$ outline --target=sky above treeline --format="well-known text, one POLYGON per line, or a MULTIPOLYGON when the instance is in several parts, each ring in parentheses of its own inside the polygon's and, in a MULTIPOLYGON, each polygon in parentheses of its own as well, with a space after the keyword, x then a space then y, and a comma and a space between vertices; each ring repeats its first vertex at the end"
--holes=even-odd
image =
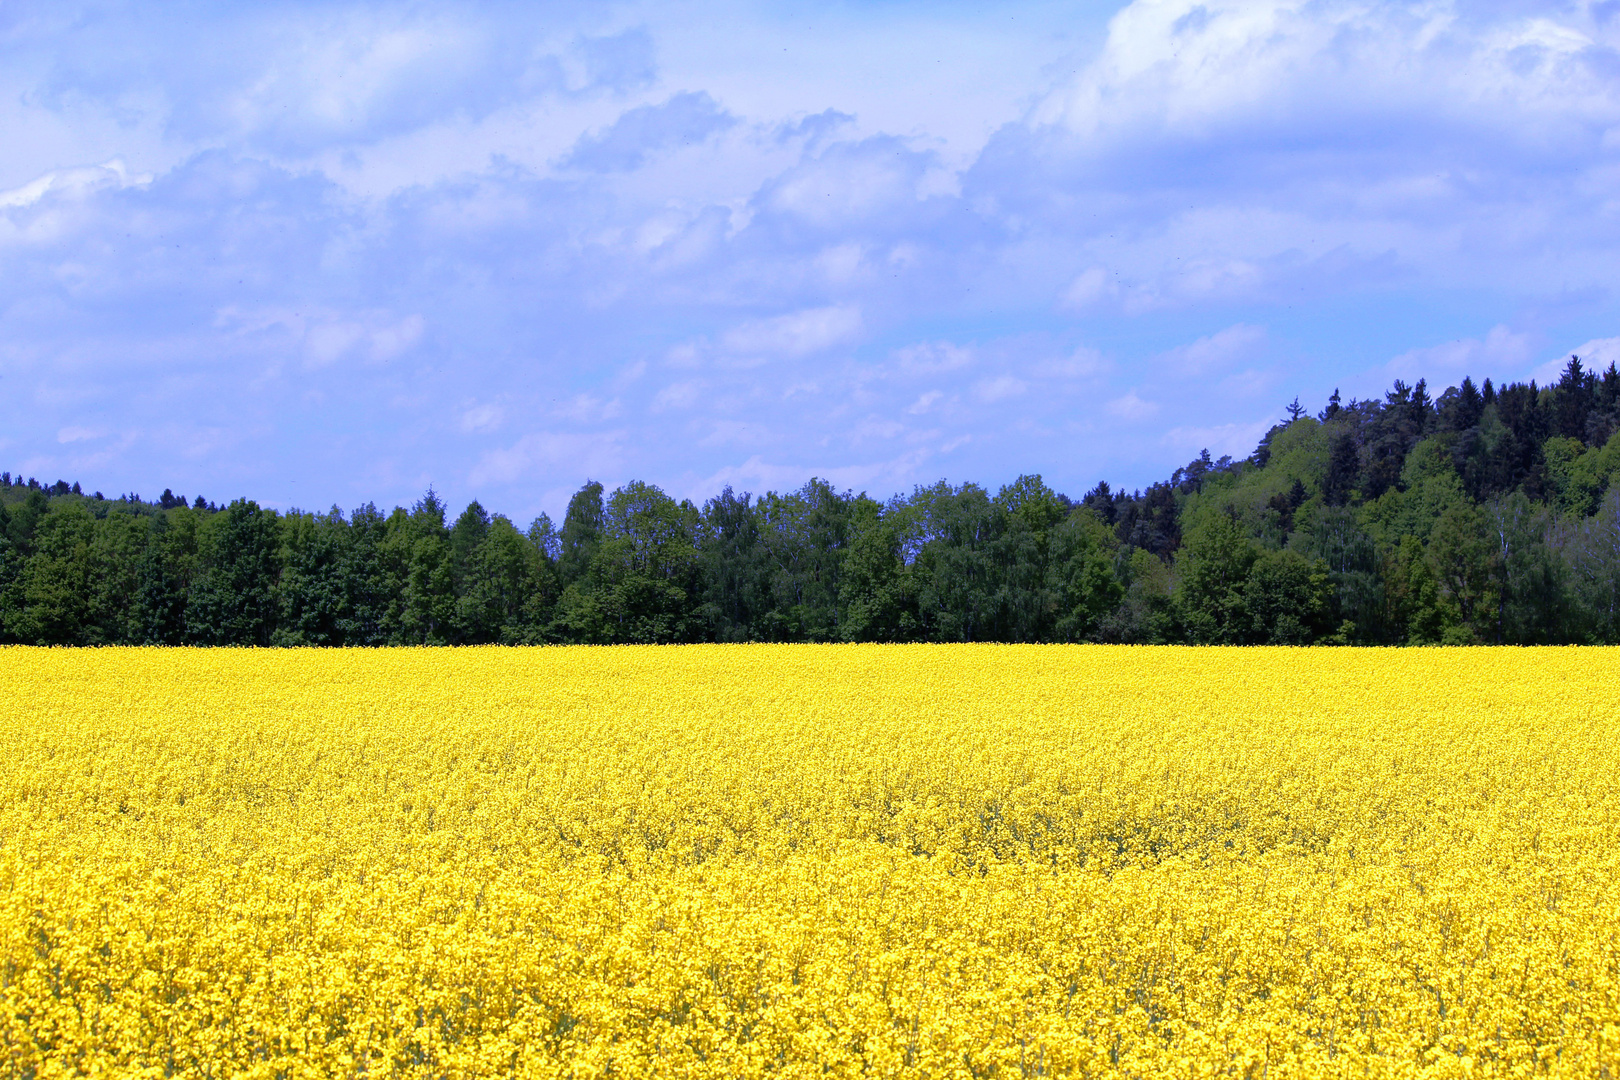
POLYGON ((1159 479, 1200 452, 1243 456, 1295 395, 1314 412, 1333 388, 1361 397, 1425 375, 1435 393, 1464 375, 1546 379, 1574 351, 1602 366, 1620 355, 1620 3, 1135 0, 1129 3, 816 2, 94 4, 22 0, 0 5, 0 468, 106 491, 252 497, 277 508, 410 504, 431 483, 455 507, 473 497, 517 519, 560 510, 583 480, 648 480, 681 497, 796 487, 814 474, 881 498, 942 477, 996 486, 1028 471, 1076 497, 1101 479, 1132 488, 1159 479))

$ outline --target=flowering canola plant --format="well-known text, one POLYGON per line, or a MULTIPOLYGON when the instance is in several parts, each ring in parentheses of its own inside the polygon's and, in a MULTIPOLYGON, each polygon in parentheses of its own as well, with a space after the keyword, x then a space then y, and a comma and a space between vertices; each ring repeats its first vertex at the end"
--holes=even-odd
POLYGON ((698 646, 463 650, 0 650, 0 1074, 220 1077, 477 1076, 1312 1076, 1620 1076, 1620 650, 1220 650, 1045 646, 698 646))

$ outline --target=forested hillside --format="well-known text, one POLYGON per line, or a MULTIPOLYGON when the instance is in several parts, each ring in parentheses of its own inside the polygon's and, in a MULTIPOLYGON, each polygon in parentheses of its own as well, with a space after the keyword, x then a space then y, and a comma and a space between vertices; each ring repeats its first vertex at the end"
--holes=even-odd
POLYGON ((156 503, 0 474, 0 636, 9 643, 319 645, 733 641, 1062 641, 1370 644, 1620 642, 1620 375, 1613 365, 1597 376, 1572 357, 1556 386, 1463 382, 1432 399, 1425 383, 1397 384, 1382 400, 1342 402, 1336 392, 1314 418, 1295 402, 1247 460, 1199 458, 1145 491, 1115 492, 1104 482, 1075 501, 1028 475, 997 491, 943 482, 882 502, 813 479, 799 490, 756 497, 725 490, 699 507, 637 481, 609 493, 592 481, 577 491, 559 528, 543 515, 525 530, 474 502, 454 518, 431 490, 410 509, 275 513, 244 497, 223 507, 166 493, 156 503))

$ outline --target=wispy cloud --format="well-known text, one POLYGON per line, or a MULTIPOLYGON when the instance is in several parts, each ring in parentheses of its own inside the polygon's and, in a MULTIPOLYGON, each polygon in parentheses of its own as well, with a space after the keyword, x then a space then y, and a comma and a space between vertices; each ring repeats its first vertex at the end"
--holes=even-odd
POLYGON ((1536 351, 1530 335, 1515 331, 1499 323, 1481 338, 1464 338, 1406 351, 1390 360, 1385 367, 1391 377, 1440 379, 1461 378, 1464 374, 1497 372, 1518 375, 1536 351))
POLYGON ((862 330, 861 311, 854 306, 834 305, 745 322, 726 332, 721 339, 722 348, 731 355, 746 358, 798 358, 822 352, 855 340, 862 330))
POLYGON ((646 161, 649 154, 667 149, 700 144, 711 136, 736 124, 737 120, 718 106, 706 92, 683 92, 658 105, 645 105, 630 109, 605 128, 582 136, 562 163, 563 167, 604 172, 620 172, 636 169, 646 161))
POLYGON ((1157 361, 1178 375, 1201 376, 1224 371, 1236 363, 1252 358, 1267 340, 1265 328, 1244 324, 1238 324, 1164 352, 1157 361))
POLYGON ((1108 402, 1107 407, 1109 413, 1118 418, 1129 421, 1139 421, 1154 417, 1161 409, 1157 403, 1142 399, 1134 389, 1125 394, 1108 402))
POLYGON ((1009 375, 1003 375, 978 381, 973 388, 975 396, 982 402, 989 404, 1020 396, 1028 389, 1028 383, 1009 375))

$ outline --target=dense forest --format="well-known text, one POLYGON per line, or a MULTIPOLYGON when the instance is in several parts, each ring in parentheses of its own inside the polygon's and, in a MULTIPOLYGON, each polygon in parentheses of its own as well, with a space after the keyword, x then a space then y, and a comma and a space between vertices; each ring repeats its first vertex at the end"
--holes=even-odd
POLYGON ((1246 460, 1199 458, 1143 491, 1116 492, 1103 482, 1075 501, 1027 475, 997 491, 942 482, 881 502, 813 479, 796 491, 755 496, 726 489, 700 507, 637 481, 610 492, 589 481, 572 497, 560 528, 543 515, 525 530, 474 502, 453 519, 432 489, 410 509, 278 513, 244 498, 222 506, 165 492, 155 503, 0 474, 0 641, 39 644, 337 645, 741 641, 1073 641, 1255 644, 1620 643, 1620 372, 1591 373, 1573 356, 1555 386, 1463 382, 1432 399, 1425 383, 1397 383, 1381 400, 1343 402, 1336 391, 1315 417, 1294 402, 1246 460))

